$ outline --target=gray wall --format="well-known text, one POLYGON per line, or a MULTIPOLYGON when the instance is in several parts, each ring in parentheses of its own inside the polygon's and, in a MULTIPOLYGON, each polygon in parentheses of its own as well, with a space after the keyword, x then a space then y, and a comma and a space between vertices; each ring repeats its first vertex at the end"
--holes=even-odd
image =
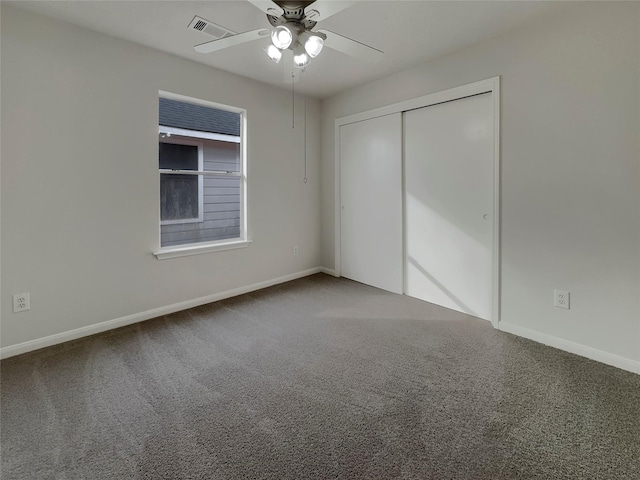
MULTIPOLYGON (((307 103, 309 183, 303 184, 303 131, 291 129, 291 93, 160 52, 1 4, 1 124, 1 222, 2 241, 1 346, 9 346, 105 322, 301 272, 320 265, 319 117, 319 103, 311 98, 307 103), (247 248, 157 261, 152 252, 159 249, 158 94, 160 90, 247 109, 248 199, 249 238, 253 241, 247 248), (12 314, 11 294, 31 291, 31 311, 12 314), (292 246, 300 246, 300 255, 293 257, 292 246)), ((277 68, 265 55, 265 68, 277 68)), ((300 116, 303 102, 296 102, 300 116)))
POLYGON ((334 267, 334 120, 339 117, 500 75, 502 79, 502 320, 528 333, 540 334, 602 352, 629 364, 640 360, 640 2, 579 2, 556 14, 540 18, 512 32, 442 58, 334 96, 323 102, 322 137, 323 213, 322 232, 323 260, 326 267, 334 267), (552 306, 553 288, 571 290, 572 310, 561 310, 552 306))

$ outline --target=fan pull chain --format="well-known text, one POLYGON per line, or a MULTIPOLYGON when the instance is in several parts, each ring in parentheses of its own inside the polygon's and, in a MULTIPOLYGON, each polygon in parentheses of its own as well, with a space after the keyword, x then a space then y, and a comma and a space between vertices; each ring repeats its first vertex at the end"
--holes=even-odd
MULTIPOLYGON (((303 181, 305 184, 308 182, 307 177, 307 94, 305 89, 304 94, 304 153, 304 177, 303 181)), ((306 88, 306 79, 305 70, 303 70, 301 75, 303 82, 303 87, 306 88)))
POLYGON ((292 129, 295 129, 295 84, 294 73, 292 70, 291 74, 292 80, 292 129))

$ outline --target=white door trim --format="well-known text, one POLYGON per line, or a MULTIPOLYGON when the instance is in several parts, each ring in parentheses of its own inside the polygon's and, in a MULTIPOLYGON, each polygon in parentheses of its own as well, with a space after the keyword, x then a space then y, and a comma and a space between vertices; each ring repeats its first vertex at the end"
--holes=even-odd
POLYGON ((494 225, 494 232, 492 282, 493 305, 491 323, 497 329, 500 319, 500 282, 501 262, 500 247, 501 233, 500 170, 500 76, 492 78, 457 87, 367 111, 338 118, 335 120, 334 133, 335 162, 334 169, 334 214, 335 270, 336 276, 341 276, 341 191, 340 174, 341 170, 340 153, 340 127, 347 124, 387 115, 425 107, 474 95, 491 92, 493 100, 494 130, 494 198, 493 215, 495 220, 494 225))

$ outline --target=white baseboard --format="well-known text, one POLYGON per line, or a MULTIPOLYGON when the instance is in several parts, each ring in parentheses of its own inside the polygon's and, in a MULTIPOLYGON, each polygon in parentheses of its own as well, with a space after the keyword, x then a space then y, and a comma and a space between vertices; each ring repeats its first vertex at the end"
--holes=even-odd
MULTIPOLYGON (((6 358, 39 349, 77 339, 165 315, 240 295, 322 272, 329 275, 336 276, 336 271, 323 267, 316 267, 306 270, 218 293, 126 316, 96 324, 9 346, 0 348, 0 358, 6 358)), ((634 373, 640 374, 640 362, 539 332, 507 322, 501 321, 499 325, 499 329, 528 339, 634 373)))
POLYGON ((240 295, 325 271, 320 266, 310 269, 218 293, 145 311, 92 325, 5 347, 0 348, 0 358, 6 358, 39 349, 125 326, 157 317, 240 295))
POLYGON ((335 270, 324 267, 320 267, 320 272, 336 277, 338 277, 338 276, 335 270))
POLYGON ((502 321, 498 323, 500 330, 520 336, 537 342, 591 359, 612 366, 634 373, 640 374, 640 362, 580 344, 542 333, 523 327, 502 321))

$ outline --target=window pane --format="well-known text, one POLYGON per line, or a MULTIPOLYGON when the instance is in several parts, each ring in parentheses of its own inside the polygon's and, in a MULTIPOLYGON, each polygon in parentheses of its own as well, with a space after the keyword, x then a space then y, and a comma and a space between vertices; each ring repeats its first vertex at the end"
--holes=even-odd
POLYGON ((240 144, 236 143, 220 141, 209 140, 204 142, 204 164, 203 169, 206 171, 215 171, 240 172, 240 144))
POLYGON ((185 145, 160 142, 159 145, 159 168, 164 169, 189 170, 198 170, 198 147, 194 145, 185 145))
POLYGON ((226 177, 204 176, 204 210, 202 222, 197 222, 165 225, 161 225, 161 243, 163 247, 236 238, 240 238, 240 212, 241 206, 240 183, 241 179, 237 177, 226 177))
POLYGON ((199 218, 198 185, 198 175, 161 174, 160 190, 161 188, 161 220, 165 221, 189 219, 199 218))
POLYGON ((233 136, 240 137, 241 117, 239 113, 213 108, 207 106, 171 99, 159 98, 159 125, 203 132, 209 132, 233 136))

